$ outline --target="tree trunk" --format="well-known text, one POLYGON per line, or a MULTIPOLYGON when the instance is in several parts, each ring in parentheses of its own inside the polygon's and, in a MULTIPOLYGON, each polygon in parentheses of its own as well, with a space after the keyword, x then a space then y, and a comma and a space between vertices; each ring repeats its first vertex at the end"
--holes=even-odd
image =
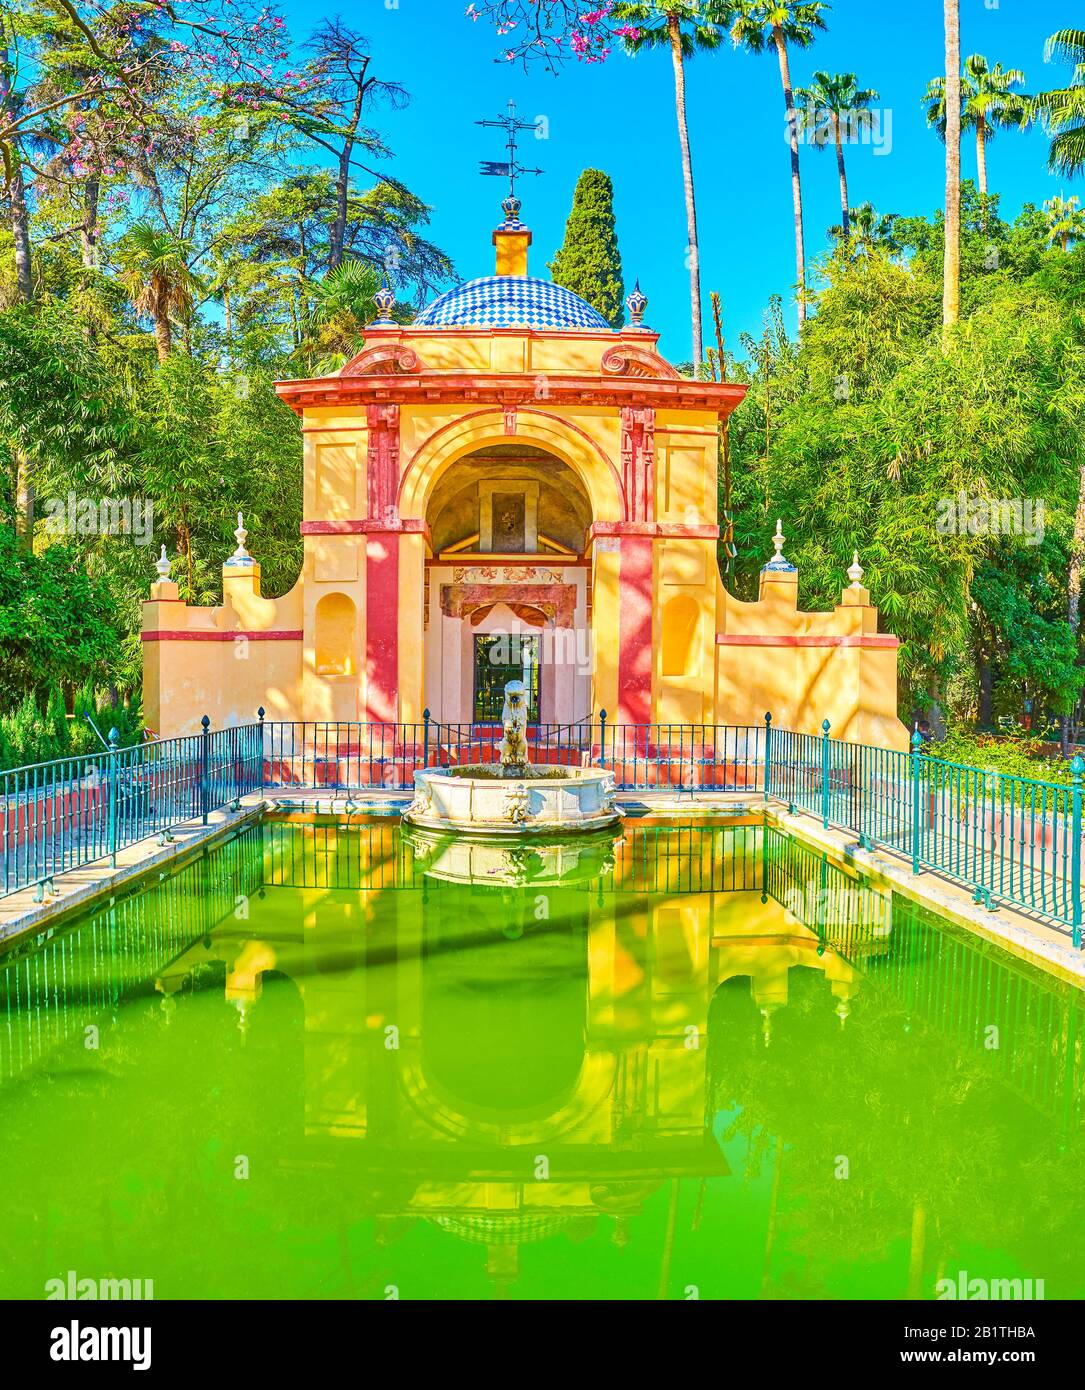
MULTIPOLYGON (((986 198, 988 192, 986 158, 986 125, 984 120, 981 116, 977 122, 976 132, 978 188, 982 197, 986 198)), ((984 210, 984 219, 986 215, 984 210)))
POLYGON ((15 490, 16 510, 16 530, 24 547, 28 550, 32 549, 35 515, 35 493, 32 480, 30 460, 22 450, 12 449, 16 470, 16 486, 15 490))
POLYGON ((961 78, 959 18, 959 0, 944 0, 945 55, 946 158, 945 230, 944 235, 943 325, 947 330, 958 323, 960 302, 960 172, 961 78))
POLYGON ((772 33, 778 57, 784 94, 789 136, 798 294, 797 306, 799 325, 804 324, 806 315, 805 294, 805 263, 798 135, 798 123, 796 117, 785 38, 782 29, 774 25, 772 33))
POLYGON ((335 183, 335 215, 330 234, 328 270, 334 270, 342 263, 344 247, 349 183, 351 145, 347 143, 340 155, 338 170, 335 183))
POLYGON ((155 314, 154 319, 154 332, 158 356, 160 364, 165 363, 170 353, 172 344, 170 323, 166 314, 155 314))
MULTIPOLYGON (((14 137, 8 144, 11 174, 7 192, 10 206, 18 296, 27 303, 34 297, 29 221, 19 143, 14 137)), ((10 119, 15 116, 14 103, 11 90, 9 51, 6 42, 0 50, 0 111, 10 119)))
POLYGON ((98 214, 100 190, 100 180, 98 176, 91 175, 84 186, 84 219, 81 231, 81 253, 83 266, 87 268, 96 268, 98 264, 98 214))
POLYGON ((843 148, 841 136, 839 116, 834 113, 833 118, 834 136, 836 148, 840 189, 842 216, 843 239, 847 240, 850 234, 849 207, 849 199, 843 148))
POLYGON ((702 359, 702 331, 699 265, 699 249, 692 165, 687 122, 684 77, 684 66, 681 48, 681 32, 678 17, 672 15, 667 18, 674 74, 676 107, 681 152, 687 223, 691 305, 693 363, 695 371, 700 367, 702 359))
POLYGON ((25 186, 17 142, 12 142, 11 149, 13 171, 9 193, 17 284, 20 299, 29 303, 34 298, 29 220, 25 192, 25 186))

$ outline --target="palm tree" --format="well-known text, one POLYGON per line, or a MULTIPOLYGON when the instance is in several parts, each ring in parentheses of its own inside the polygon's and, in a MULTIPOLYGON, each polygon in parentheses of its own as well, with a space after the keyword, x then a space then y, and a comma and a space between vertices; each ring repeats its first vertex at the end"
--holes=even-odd
POLYGON ((681 153, 687 224, 691 304, 693 361, 695 372, 702 362, 702 328, 699 253, 694 186, 686 108, 684 63, 696 53, 718 48, 722 34, 711 18, 711 3, 707 8, 697 0, 655 0, 655 3, 618 3, 613 9, 611 18, 625 29, 624 46, 631 55, 648 48, 665 47, 670 51, 674 76, 676 112, 681 153))
POLYGON ((1047 216, 1049 225, 1049 241, 1053 244, 1058 241, 1064 253, 1068 251, 1070 242, 1085 239, 1085 209, 1080 208, 1079 199, 1076 195, 1066 199, 1056 196, 1044 202, 1043 209, 1047 216))
MULTIPOLYGON (((991 68, 983 55, 975 54, 966 58, 961 78, 961 128, 975 130, 979 192, 983 197, 987 196, 986 144, 999 129, 1019 129, 1026 123, 1032 107, 1032 99, 1011 89, 1024 83, 1024 73, 1018 69, 1004 70, 998 62, 991 68)), ((946 129, 945 77, 939 77, 930 82, 925 97, 928 123, 935 127, 944 140, 946 129)))
POLYGON ((1049 167, 1054 171, 1069 175, 1080 173, 1085 166, 1085 30, 1064 29, 1051 36, 1045 46, 1045 62, 1057 57, 1075 64, 1069 86, 1039 94, 1031 103, 1033 114, 1042 116, 1052 137, 1049 155, 1049 167))
POLYGON ((959 322, 960 280, 960 168, 961 86, 959 0, 944 0, 944 50, 946 174, 943 285, 943 327, 948 330, 959 322))
POLYGON ((849 209, 847 225, 835 224, 828 229, 829 233, 845 250, 855 254, 869 254, 877 248, 892 253, 899 249, 894 233, 894 225, 897 219, 897 213, 879 215, 870 201, 849 209))
POLYGON ((121 266, 120 280, 137 312, 152 317, 159 362, 166 362, 172 347, 171 319, 185 319, 192 313, 195 292, 203 288, 187 264, 192 249, 185 241, 145 223, 137 223, 132 226, 117 245, 121 266))
POLYGON ((827 28, 820 12, 828 6, 821 0, 732 0, 720 8, 728 15, 732 40, 736 46, 744 46, 756 54, 772 49, 777 53, 784 96, 789 135, 798 293, 797 307, 800 326, 805 320, 805 263, 802 203, 798 141, 798 123, 789 69, 788 46, 806 48, 814 41, 815 31, 827 28))
POLYGON ((310 347, 321 354, 314 368, 318 374, 327 374, 336 370, 363 345, 365 326, 377 317, 374 299, 382 284, 382 277, 371 265, 358 260, 345 260, 319 280, 307 282, 306 289, 312 300, 309 322, 310 347))
POLYGON ((800 89, 795 93, 802 109, 799 115, 800 122, 808 132, 816 149, 825 149, 828 143, 828 133, 822 124, 827 116, 837 155, 842 217, 842 232, 845 239, 849 236, 849 200, 843 146, 842 123, 847 123, 848 139, 856 139, 862 130, 871 128, 877 117, 868 107, 880 97, 874 89, 858 89, 854 73, 832 74, 816 70, 811 87, 800 89))

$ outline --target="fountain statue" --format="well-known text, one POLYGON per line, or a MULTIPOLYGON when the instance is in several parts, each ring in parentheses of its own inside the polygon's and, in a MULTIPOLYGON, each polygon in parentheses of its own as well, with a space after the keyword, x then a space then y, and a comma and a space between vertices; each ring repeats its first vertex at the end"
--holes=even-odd
MULTIPOLYGON (((502 716, 502 738, 495 762, 427 767, 414 773, 415 796, 403 818, 406 823, 426 830, 457 831, 486 835, 545 834, 595 831, 616 824, 624 814, 614 805, 615 781, 613 773, 590 765, 590 753, 580 753, 581 765, 572 766, 558 763, 530 764, 527 730, 527 689, 521 680, 511 680, 505 686, 502 716)), ((579 751, 562 748, 563 753, 579 751)), ((439 749, 439 758, 448 756, 439 749)))
POLYGON ((505 697, 502 714, 503 737, 499 752, 499 757, 505 776, 525 776, 528 768, 528 747, 526 734, 527 714, 527 692, 525 684, 517 679, 506 684, 504 693, 505 697))

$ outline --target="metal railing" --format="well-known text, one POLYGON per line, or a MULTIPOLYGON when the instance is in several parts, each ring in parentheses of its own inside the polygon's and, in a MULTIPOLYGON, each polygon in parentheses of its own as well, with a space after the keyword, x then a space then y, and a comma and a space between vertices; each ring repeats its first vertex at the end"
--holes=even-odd
MULTIPOLYGON (((833 738, 828 720, 819 735, 776 728, 768 715, 760 726, 610 723, 604 710, 598 718, 563 724, 531 724, 526 731, 534 765, 602 767, 612 772, 619 791, 750 792, 854 833, 860 844, 903 854, 916 874, 927 868, 965 885, 988 907, 1001 901, 1041 915, 1072 935, 1076 947, 1082 940, 1082 814, 1084 762, 1076 757, 1066 784, 984 770, 925 755, 918 733, 908 753, 833 738)), ((0 773, 1 893, 37 884, 41 893, 55 876, 108 855, 115 861, 118 848, 210 812, 256 789, 380 789, 406 793, 420 769, 499 761, 502 732, 498 724, 448 723, 424 716, 414 724, 267 721, 261 709, 257 722, 211 732, 205 716, 201 734, 109 751, 0 773)))
POLYGON ((775 729, 767 718, 769 752, 766 761, 766 794, 819 817, 825 827, 836 826, 853 831, 864 848, 879 846, 907 857, 915 874, 929 868, 970 888, 976 901, 992 908, 1000 901, 1037 914, 1070 931, 1075 948, 1082 943, 1082 822, 1085 764, 1079 756, 1070 763, 1071 782, 1057 783, 973 767, 923 754, 921 736, 915 733, 908 753, 833 739, 826 720, 821 737, 775 729))
POLYGON ((115 864, 118 850, 155 834, 167 836, 174 826, 200 818, 205 824, 211 812, 261 787, 263 758, 259 723, 211 731, 205 716, 201 734, 119 748, 115 729, 102 752, 0 772, 0 896, 36 885, 40 901, 56 877, 107 857, 115 864))

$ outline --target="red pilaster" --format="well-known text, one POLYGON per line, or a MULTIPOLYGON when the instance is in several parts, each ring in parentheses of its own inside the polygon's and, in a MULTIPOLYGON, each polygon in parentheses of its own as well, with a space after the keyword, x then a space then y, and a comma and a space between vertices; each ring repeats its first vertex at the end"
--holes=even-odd
POLYGON ((368 514, 372 521, 391 526, 398 520, 397 495, 399 479, 399 423, 400 409, 398 404, 370 404, 367 409, 368 433, 367 464, 368 514))
POLYGON ((651 407, 622 407, 621 412, 621 442, 622 480, 626 503, 626 519, 630 522, 645 522, 654 520, 655 409, 651 407))
POLYGON ((398 722, 399 531, 396 499, 399 480, 399 406, 395 404, 370 404, 367 409, 368 429, 367 466, 368 515, 371 525, 390 528, 369 530, 366 543, 366 697, 365 720, 378 723, 398 722))
POLYGON ((649 535, 621 535, 619 568, 620 602, 617 722, 625 724, 647 724, 651 718, 651 691, 653 656, 652 635, 653 619, 652 596, 653 566, 653 541, 649 535))

